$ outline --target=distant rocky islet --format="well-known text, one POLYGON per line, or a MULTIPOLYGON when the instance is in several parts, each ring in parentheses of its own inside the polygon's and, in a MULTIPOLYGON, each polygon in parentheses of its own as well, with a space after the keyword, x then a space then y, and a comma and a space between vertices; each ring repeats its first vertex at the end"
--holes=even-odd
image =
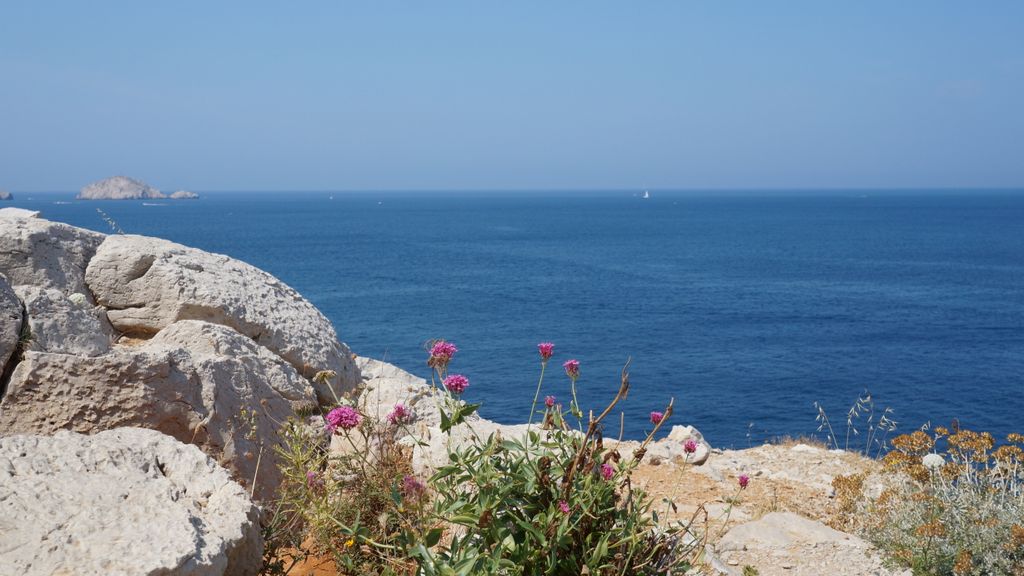
POLYGON ((193 192, 180 190, 168 195, 142 181, 124 176, 114 176, 90 184, 82 188, 76 198, 88 200, 122 200, 145 199, 198 199, 199 195, 193 192))

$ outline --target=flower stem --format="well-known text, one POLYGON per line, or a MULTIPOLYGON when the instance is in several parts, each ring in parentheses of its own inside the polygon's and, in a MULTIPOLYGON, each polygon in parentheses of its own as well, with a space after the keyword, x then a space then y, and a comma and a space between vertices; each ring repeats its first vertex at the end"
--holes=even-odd
POLYGON ((530 417, 528 422, 528 426, 532 425, 532 421, 534 417, 541 387, 543 380, 547 362, 542 362, 542 367, 540 375, 533 400, 530 417))

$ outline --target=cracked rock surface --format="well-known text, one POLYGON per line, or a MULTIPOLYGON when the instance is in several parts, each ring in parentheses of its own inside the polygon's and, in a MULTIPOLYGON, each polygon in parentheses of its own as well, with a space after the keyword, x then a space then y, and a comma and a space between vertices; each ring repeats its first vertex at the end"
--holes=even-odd
MULTIPOLYGON (((17 350, 23 321, 23 306, 4 277, 0 274, 0 372, 4 372, 17 350)), ((0 382, 0 395, 3 390, 3 384, 0 382)))
POLYGON ((225 327, 200 321, 183 321, 174 324, 140 346, 112 351, 102 356, 90 357, 30 351, 15 369, 0 414, 0 429, 5 433, 50 434, 67 429, 85 433, 125 426, 153 428, 185 442, 195 443, 230 471, 239 482, 249 487, 256 476, 256 496, 269 497, 280 480, 273 449, 280 444, 279 423, 289 420, 298 404, 314 404, 314 395, 309 384, 291 365, 249 339, 225 327), (255 413, 251 422, 241 414, 243 410, 255 413), (264 454, 257 474, 260 446, 264 454))
POLYGON ((257 511, 244 490, 200 450, 155 431, 135 428, 119 428, 89 436, 63 431, 53 436, 0 436, 0 571, 6 574, 34 575, 118 575, 203 576, 256 574, 260 567, 262 544, 257 511))
MULTIPOLYGON (((308 379, 321 370, 332 370, 338 375, 333 384, 345 391, 359 383, 359 375, 347 346, 340 343, 333 327, 323 314, 286 284, 257 268, 226 256, 209 253, 161 239, 129 235, 110 235, 99 246, 86 271, 86 282, 100 305, 104 306, 113 328, 129 334, 151 335, 180 320, 201 320, 229 327, 282 357, 308 379)), ((317 391, 321 401, 328 402, 334 397, 325 387, 317 391)))

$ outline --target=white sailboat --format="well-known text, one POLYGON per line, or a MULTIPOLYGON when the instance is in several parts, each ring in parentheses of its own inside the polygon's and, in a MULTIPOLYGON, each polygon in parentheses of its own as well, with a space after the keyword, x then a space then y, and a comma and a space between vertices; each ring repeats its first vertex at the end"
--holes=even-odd
POLYGON ((650 197, 649 191, 645 190, 643 193, 642 198, 645 199, 649 199, 650 197))

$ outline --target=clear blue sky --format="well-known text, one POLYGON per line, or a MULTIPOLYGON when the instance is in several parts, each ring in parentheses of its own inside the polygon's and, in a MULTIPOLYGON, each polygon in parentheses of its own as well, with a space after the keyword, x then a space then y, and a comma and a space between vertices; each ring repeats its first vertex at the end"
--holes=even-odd
POLYGON ((345 2, 9 2, 0 3, 0 187, 15 191, 74 190, 93 180, 119 173, 139 177, 162 189, 227 190, 902 187, 1024 187, 1024 1, 717 2, 385 1, 345 2))

